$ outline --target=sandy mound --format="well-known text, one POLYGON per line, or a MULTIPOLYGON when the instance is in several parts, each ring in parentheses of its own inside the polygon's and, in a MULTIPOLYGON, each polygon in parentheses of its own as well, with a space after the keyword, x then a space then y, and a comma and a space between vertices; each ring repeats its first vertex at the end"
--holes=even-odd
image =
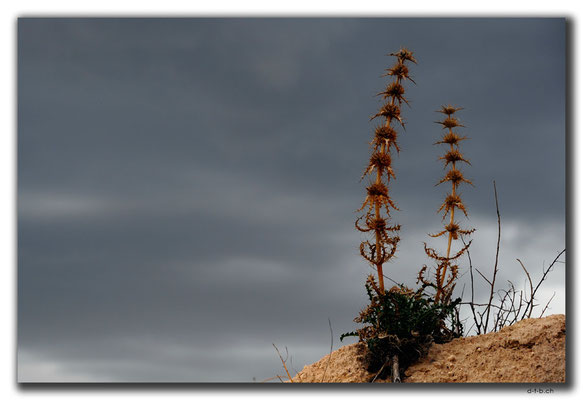
MULTIPOLYGON (((434 344, 426 357, 408 368, 403 377, 404 382, 565 382, 565 315, 552 315, 544 318, 524 320, 495 333, 457 339, 445 344, 434 344)), ((342 347, 315 363, 307 366, 293 378, 293 382, 342 382, 347 383, 370 382, 375 375, 368 372, 361 363, 365 352, 365 346, 360 342, 342 347)))

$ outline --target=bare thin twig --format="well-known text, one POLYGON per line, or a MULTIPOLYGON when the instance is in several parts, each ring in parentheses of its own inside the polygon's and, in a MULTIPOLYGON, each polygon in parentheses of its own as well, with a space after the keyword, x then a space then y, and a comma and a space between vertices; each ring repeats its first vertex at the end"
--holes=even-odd
MULTIPOLYGON (((474 306, 482 307, 486 307, 489 305, 487 304, 476 303, 466 302, 461 302, 458 304, 463 305, 470 305, 471 307, 472 303, 474 306)), ((495 304, 492 304, 491 307, 499 309, 504 309, 500 306, 495 304)))
MULTIPOLYGON (((484 280, 486 280, 490 286, 493 286, 491 281, 487 279, 484 275, 485 274, 482 274, 476 267, 476 271, 481 275, 484 280)), ((492 295, 493 297, 493 294, 492 295)))
POLYGON ((272 344, 274 348, 275 348, 280 359, 282 363, 288 377, 290 382, 293 383, 293 380, 287 368, 286 364, 279 351, 277 347, 273 342, 272 344))
MULTIPOLYGON (((543 268, 543 275, 538 284, 534 287, 530 274, 520 259, 517 259, 524 271, 529 283, 530 297, 521 290, 517 290, 512 281, 508 281, 508 289, 502 289, 494 292, 498 295, 498 304, 489 301, 487 304, 481 304, 474 301, 459 303, 471 306, 475 323, 472 325, 479 334, 488 332, 488 326, 485 322, 484 316, 495 311, 493 315, 493 325, 490 331, 495 332, 504 327, 511 325, 520 320, 531 317, 533 309, 539 305, 536 301, 536 293, 540 286, 552 269, 555 264, 560 262, 559 259, 567 249, 563 249, 555 258, 549 266, 543 268), (481 312, 476 309, 481 307, 484 311, 481 312)), ((553 293, 553 295, 546 304, 541 313, 539 318, 541 318, 549 308, 550 304, 557 293, 553 293)), ((484 279, 490 283, 483 275, 480 271, 476 269, 484 279)), ((526 287, 526 278, 523 285, 526 287)))
POLYGON ((304 383, 303 382, 300 376, 298 371, 293 365, 293 359, 294 358, 290 357, 290 364, 291 368, 295 373, 294 377, 295 376, 296 376, 300 383, 304 383))
POLYGON ((533 292, 533 296, 534 296, 542 283, 546 278, 546 277, 551 270, 555 263, 557 263, 559 258, 566 250, 567 249, 563 249, 555 258, 553 261, 546 270, 545 270, 541 279, 535 288, 533 292))
POLYGON ((260 383, 265 383, 273 380, 278 379, 283 383, 284 383, 280 375, 276 375, 276 376, 262 380, 260 383))
POLYGON ((545 280, 548 274, 552 269, 554 265, 558 260, 561 255, 567 250, 563 249, 555 258, 551 264, 550 264, 546 270, 543 267, 543 274, 540 280, 532 292, 531 297, 528 302, 523 313, 522 318, 525 318, 528 310, 529 314, 535 306, 534 302, 536 293, 544 280, 545 280))
MULTIPOLYGON (((470 306, 474 320, 474 323, 477 328, 477 330, 478 336, 481 332, 481 327, 478 322, 474 305, 474 288, 473 267, 470 252, 468 247, 467 254, 469 263, 469 267, 471 284, 471 297, 470 306)), ((461 239, 464 246, 466 246, 465 239, 464 241, 463 236, 461 239)))
MULTIPOLYGON (((520 264, 528 278, 530 286, 530 298, 532 302, 534 298, 533 286, 532 281, 530 275, 520 259, 517 259, 517 260, 520 264)), ((532 313, 532 308, 531 306, 528 314, 528 318, 530 318, 532 313)))
POLYGON ((328 357, 328 361, 326 365, 326 367, 323 374, 321 382, 324 382, 325 377, 326 373, 331 361, 331 357, 333 348, 333 333, 330 318, 328 318, 330 333, 331 340, 329 356, 328 357))
POLYGON ((501 227, 500 216, 496 186, 495 179, 493 182, 495 198, 498 226, 498 233, 496 253, 494 269, 493 276, 491 284, 491 290, 489 299, 485 323, 486 330, 489 322, 490 306, 492 302, 494 294, 495 284, 496 275, 498 270, 498 263, 500 243, 501 233, 501 227))
POLYGON ((556 292, 554 292, 552 296, 547 303, 544 308, 539 317, 539 318, 543 318, 542 317, 546 311, 553 298, 555 297, 556 292))

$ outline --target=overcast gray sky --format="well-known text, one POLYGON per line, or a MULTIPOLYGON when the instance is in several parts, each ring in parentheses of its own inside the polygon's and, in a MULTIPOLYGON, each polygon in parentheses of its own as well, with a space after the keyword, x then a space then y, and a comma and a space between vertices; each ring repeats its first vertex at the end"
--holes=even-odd
MULTIPOLYGON (((370 18, 250 19, 23 19, 18 22, 18 377, 20 381, 258 381, 284 373, 272 343, 289 350, 292 366, 298 370, 327 354, 330 344, 328 317, 333 325, 335 349, 340 346, 338 336, 357 327, 352 320, 367 301, 363 285, 371 270, 357 252, 363 236, 354 229, 355 212, 364 199, 366 182, 358 181, 368 160, 374 123, 369 120, 381 103, 376 95, 388 81, 380 76, 394 61, 385 55, 404 46, 413 51, 419 63, 410 67, 415 84, 405 86, 411 107, 403 107, 407 130, 400 137, 401 152, 393 164, 398 179, 389 188, 401 211, 394 213, 394 222, 403 225, 397 258, 384 270, 391 279, 413 286, 420 266, 430 262, 423 253, 424 240, 439 248, 445 244, 426 235, 440 230, 441 218, 436 213, 447 188, 435 185, 443 173, 439 147, 432 145, 441 135, 435 111, 446 102, 466 108, 458 114, 470 139, 461 144, 472 165, 463 169, 476 186, 461 190, 471 217, 462 223, 477 229, 470 252, 475 266, 491 275, 496 247, 496 217, 492 181, 496 180, 502 217, 500 289, 510 280, 522 288, 525 277, 516 259, 520 257, 537 281, 543 269, 565 246, 565 19, 374 19, 370 18)), ((549 313, 565 312, 564 264, 558 264, 543 286, 539 301, 544 304, 556 291, 549 313)), ((478 296, 486 297, 487 286, 477 280, 478 296)), ((459 293, 468 281, 466 273, 458 284, 459 293)))

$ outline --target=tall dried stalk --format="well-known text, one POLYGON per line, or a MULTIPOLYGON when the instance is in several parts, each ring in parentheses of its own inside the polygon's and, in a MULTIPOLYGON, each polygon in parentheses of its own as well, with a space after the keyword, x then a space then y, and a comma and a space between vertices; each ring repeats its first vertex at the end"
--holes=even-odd
POLYGON ((444 144, 449 146, 448 151, 439 159, 444 161, 444 168, 450 167, 443 179, 436 184, 451 182, 451 190, 437 212, 443 212, 442 221, 449 215, 449 220, 442 231, 430 236, 435 238, 447 234, 447 248, 445 256, 438 255, 437 251, 425 245, 425 251, 428 256, 438 262, 433 282, 426 278, 427 266, 423 266, 417 279, 425 286, 435 287, 435 302, 448 303, 453 292, 458 273, 459 266, 454 263, 469 248, 471 241, 464 245, 455 255, 451 255, 452 242, 472 233, 475 229, 463 230, 455 220, 455 212, 456 208, 463 212, 466 217, 468 216, 466 208, 458 192, 459 185, 463 182, 473 184, 467 180, 459 169, 459 162, 470 164, 460 151, 459 144, 468 137, 458 135, 453 129, 463 126, 454 115, 460 109, 447 104, 438 111, 446 116, 442 121, 438 121, 447 131, 436 144, 444 144))
POLYGON ((396 120, 404 129, 404 123, 401 117, 401 104, 408 101, 403 97, 404 89, 401 82, 405 79, 411 80, 406 62, 417 63, 411 52, 401 47, 399 52, 389 54, 397 58, 396 63, 388 69, 386 75, 394 78, 380 94, 387 101, 372 118, 385 118, 384 124, 376 127, 374 137, 371 143, 373 151, 363 177, 370 174, 374 176, 376 180, 369 182, 367 189, 367 195, 359 211, 366 210, 364 215, 359 216, 355 223, 356 229, 362 232, 374 233, 375 239, 373 244, 366 240, 360 244, 360 253, 365 260, 376 266, 380 288, 384 293, 383 265, 394 256, 400 237, 396 234, 400 229, 400 225, 389 225, 390 209, 399 210, 390 197, 388 187, 391 177, 395 177, 392 167, 391 147, 400 152, 397 142, 398 133, 393 124, 396 120))

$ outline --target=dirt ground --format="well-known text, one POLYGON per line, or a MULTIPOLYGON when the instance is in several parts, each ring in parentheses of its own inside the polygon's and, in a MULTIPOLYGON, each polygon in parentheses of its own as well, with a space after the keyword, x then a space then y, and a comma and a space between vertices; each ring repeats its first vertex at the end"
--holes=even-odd
MULTIPOLYGON (((449 343, 432 345, 428 355, 407 369, 402 378, 404 383, 421 382, 429 383, 444 382, 565 382, 565 315, 558 314, 538 319, 526 319, 495 333, 456 339, 449 343)), ((360 342, 342 347, 313 364, 305 366, 293 379, 294 383, 334 382, 353 383, 371 382, 375 374, 367 372, 362 362, 366 346, 360 342)))

